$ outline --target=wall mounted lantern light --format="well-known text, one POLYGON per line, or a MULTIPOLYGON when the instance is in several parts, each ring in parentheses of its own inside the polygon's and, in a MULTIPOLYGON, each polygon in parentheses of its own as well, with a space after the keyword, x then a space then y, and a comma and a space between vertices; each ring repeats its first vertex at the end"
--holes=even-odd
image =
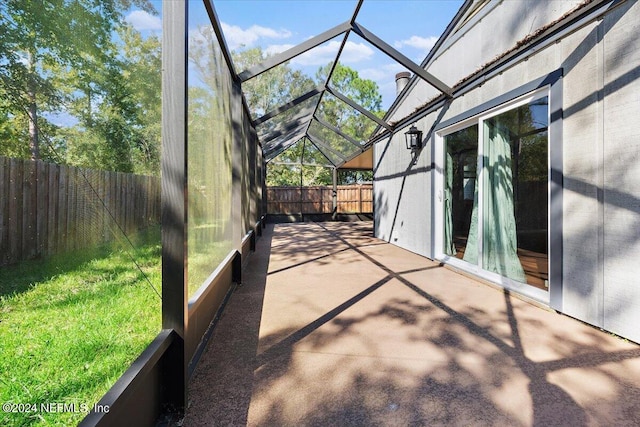
POLYGON ((405 131, 406 148, 413 151, 422 148, 422 131, 418 130, 416 126, 412 125, 406 133, 405 131))

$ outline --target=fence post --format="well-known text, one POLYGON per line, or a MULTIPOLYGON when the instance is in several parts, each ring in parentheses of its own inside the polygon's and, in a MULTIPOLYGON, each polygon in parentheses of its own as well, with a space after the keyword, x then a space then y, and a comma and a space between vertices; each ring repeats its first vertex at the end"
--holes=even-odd
POLYGON ((304 213, 303 210, 303 193, 302 184, 299 188, 298 186, 299 196, 299 201, 300 207, 299 212, 301 216, 301 218, 304 213))
POLYGON ((332 191, 333 196, 332 197, 333 204, 332 215, 332 219, 335 219, 337 215, 338 208, 337 191, 337 168, 333 168, 332 172, 332 182, 333 186, 332 191))
POLYGON ((0 157, 0 265, 4 265, 9 251, 8 248, 9 233, 8 220, 8 212, 9 190, 10 187, 8 173, 9 170, 8 161, 5 157, 0 157))
POLYGON ((41 256, 46 254, 46 250, 48 231, 48 197, 46 189, 48 184, 48 177, 49 165, 39 160, 36 162, 37 202, 36 214, 37 228, 37 255, 41 256))
POLYGON ((22 214, 23 218, 22 239, 23 255, 23 259, 31 259, 36 255, 37 245, 37 183, 36 160, 23 161, 24 168, 23 191, 23 210, 22 214))

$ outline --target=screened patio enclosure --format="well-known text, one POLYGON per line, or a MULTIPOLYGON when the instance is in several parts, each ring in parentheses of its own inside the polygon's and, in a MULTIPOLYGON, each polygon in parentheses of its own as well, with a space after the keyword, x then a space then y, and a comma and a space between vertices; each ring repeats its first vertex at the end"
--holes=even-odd
MULTIPOLYGON (((240 52, 230 55, 233 69, 238 72, 237 79, 241 86, 248 111, 264 156, 266 181, 272 185, 290 186, 293 180, 300 189, 294 197, 300 199, 300 208, 306 206, 310 212, 299 211, 300 215, 327 212, 321 206, 328 197, 317 197, 301 187, 333 185, 332 211, 334 215, 346 205, 336 198, 337 185, 342 183, 343 172, 351 172, 350 179, 362 179, 363 174, 356 171, 367 171, 365 182, 371 181, 373 174, 373 147, 370 140, 384 130, 392 131, 394 127, 385 116, 380 94, 374 99, 366 90, 377 92, 377 88, 360 88, 357 68, 349 58, 349 50, 355 46, 377 52, 387 63, 383 67, 393 67, 395 74, 409 76, 413 73, 446 96, 450 88, 366 27, 371 19, 364 15, 364 25, 358 17, 367 12, 366 2, 343 2, 354 8, 344 15, 348 19, 293 47, 279 53, 257 55, 240 52), (320 64, 314 75, 290 65, 314 57, 327 59, 314 62, 320 64)), ((310 7, 305 15, 328 26, 336 20, 318 16, 318 11, 310 7)), ((285 213, 289 210, 273 212, 268 207, 291 203, 275 200, 267 205, 267 213, 285 213)), ((423 13, 427 14, 432 5, 423 8, 423 13)), ((267 197, 282 193, 268 192, 267 197)), ((391 75, 388 83, 395 84, 391 75)), ((369 79, 365 84, 376 84, 369 79)), ((385 7, 394 7, 390 2, 385 7)))
MULTIPOLYGON (((270 167, 299 167, 301 186, 307 177, 330 172, 335 189, 339 168, 372 168, 374 175, 374 236, 422 256, 435 259, 530 299, 562 312, 567 308, 581 319, 579 299, 586 293, 570 289, 562 246, 574 243, 564 233, 563 89, 566 63, 556 54, 556 66, 522 70, 524 63, 540 51, 592 24, 627 1, 557 2, 542 15, 550 20, 520 40, 505 34, 503 51, 479 50, 465 58, 458 49, 474 50, 461 40, 488 40, 463 37, 483 26, 494 10, 533 3, 465 0, 425 59, 417 64, 360 19, 369 1, 356 0, 345 17, 327 17, 327 28, 300 44, 271 55, 237 58, 227 44, 224 29, 213 0, 179 2, 164 0, 162 50, 162 332, 101 402, 113 409, 108 413, 91 412, 85 420, 86 425, 131 423, 132 417, 141 424, 153 424, 162 413, 183 414, 188 404, 187 386, 215 325, 235 287, 242 283, 243 266, 254 251, 266 221, 266 178, 270 167), (386 112, 375 103, 366 106, 356 91, 341 84, 345 52, 350 43, 366 45, 395 63, 397 72, 407 72, 413 77, 386 112), (335 54, 314 77, 292 73, 287 65, 303 57, 321 57, 334 48, 335 54), (405 134, 417 125, 418 147, 404 147, 405 134), (280 75, 296 83, 276 86, 280 75)), ((323 15, 309 8, 310 21, 323 15)))
MULTIPOLYGON (((371 148, 371 139, 382 130, 390 131, 394 129, 391 123, 384 119, 384 112, 378 106, 373 110, 361 104, 358 92, 336 77, 343 62, 341 58, 348 43, 359 43, 380 51, 398 65, 398 71, 410 71, 448 97, 451 91, 449 87, 358 22, 358 17, 364 1, 353 2, 355 9, 346 21, 335 26, 297 46, 265 58, 258 58, 263 62, 241 64, 244 70, 238 70, 237 79, 243 90, 251 120, 264 154, 265 162, 276 164, 299 164, 303 166, 338 168, 343 167, 371 148), (284 68, 293 60, 303 55, 307 57, 323 56, 326 51, 337 44, 336 55, 324 65, 316 76, 303 79, 301 84, 289 87, 275 87, 277 94, 271 93, 268 99, 281 99, 281 104, 264 106, 254 94, 274 75, 285 73, 284 68), (282 153, 290 149, 297 151, 293 158, 282 153)), ((309 18, 318 19, 310 10, 309 18)))
POLYGON ((368 5, 366 1, 354 1, 342 22, 332 23, 322 32, 299 45, 273 55, 235 63, 213 1, 206 0, 185 2, 163 1, 163 9, 162 234, 162 331, 132 368, 132 372, 121 379, 102 402, 112 408, 108 414, 93 412, 84 421, 88 424, 131 422, 132 413, 143 423, 169 408, 181 413, 187 405, 187 383, 207 342, 211 325, 236 285, 242 281, 242 266, 254 248, 265 221, 265 176, 270 166, 295 164, 305 168, 330 171, 335 185, 338 168, 371 168, 372 138, 382 132, 404 132, 405 126, 395 126, 386 119, 378 104, 360 105, 358 94, 335 79, 342 71, 342 55, 349 44, 355 42, 376 50, 397 64, 397 71, 408 71, 434 88, 444 98, 450 97, 451 88, 358 22, 358 18, 368 5), (270 87, 271 75, 289 75, 286 65, 302 55, 313 56, 335 47, 339 47, 316 76, 298 77, 297 83, 270 87), (268 98, 275 102, 264 102, 265 85, 270 92, 268 98))

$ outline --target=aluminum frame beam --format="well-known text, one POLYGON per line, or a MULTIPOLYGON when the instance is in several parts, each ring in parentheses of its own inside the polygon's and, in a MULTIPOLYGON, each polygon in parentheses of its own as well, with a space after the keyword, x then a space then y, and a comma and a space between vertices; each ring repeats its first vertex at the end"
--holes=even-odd
POLYGON ((221 46, 225 46, 221 50, 234 81, 239 81, 239 77, 236 71, 235 66, 222 29, 213 1, 204 1, 204 6, 207 11, 212 28, 221 46))
POLYGON ((357 141, 348 135, 344 133, 339 129, 327 123, 320 118, 315 114, 313 118, 321 125, 329 130, 330 130, 342 137, 359 149, 361 152, 364 151, 361 144, 357 141))
POLYGON ((294 145, 307 136, 303 134, 301 134, 294 138, 288 140, 280 145, 281 146, 273 147, 270 151, 264 150, 264 157, 266 160, 268 162, 272 160, 292 146, 294 145))
POLYGON ((292 139, 298 139, 304 137, 306 130, 306 123, 302 123, 295 128, 283 133, 280 135, 272 139, 267 143, 264 144, 264 148, 267 152, 271 150, 276 146, 283 145, 281 144, 286 143, 292 139))
POLYGON ((352 22, 346 21, 302 43, 279 54, 273 56, 253 67, 240 73, 239 77, 242 83, 298 56, 339 35, 344 33, 352 28, 352 22))
POLYGON ((311 112, 307 113, 294 118, 289 122, 265 135, 261 140, 263 146, 268 144, 275 139, 284 135, 290 133, 297 131, 300 127, 307 126, 313 117, 311 112), (305 117, 309 117, 308 121, 305 117))
MULTIPOLYGON (((363 4, 364 0, 359 0, 350 19, 348 22, 349 24, 349 29, 345 32, 339 48, 335 58, 326 77, 324 86, 321 94, 315 107, 313 114, 315 116, 322 102, 324 94, 325 93, 331 79, 336 68, 340 57, 345 47, 352 27, 363 4)), ((312 145, 313 145, 333 164, 329 158, 314 144, 310 141, 312 145)), ((310 120, 307 127, 307 132, 312 123, 312 120, 310 120)))
POLYGON ((381 119, 365 108, 361 106, 349 98, 327 85, 326 91, 358 111, 385 128, 390 131, 394 130, 390 125, 381 119))
POLYGON ((302 139, 305 138, 305 134, 298 134, 292 138, 284 141, 271 147, 270 150, 265 150, 264 155, 265 159, 271 160, 279 155, 284 151, 285 151, 289 148, 294 145, 302 139))
POLYGON ((287 134, 283 139, 279 140, 270 146, 265 148, 264 152, 266 156, 267 155, 271 156, 273 152, 277 151, 284 146, 289 146, 293 144, 306 136, 305 132, 301 129, 294 134, 287 134))
POLYGON ((414 73, 416 75, 449 97, 452 97, 453 90, 447 85, 391 46, 371 32, 359 24, 354 22, 352 26, 352 31, 360 36, 397 62, 414 73))
POLYGON ((272 160, 276 158, 284 152, 286 151, 292 146, 296 144, 302 139, 305 137, 303 135, 299 138, 294 140, 292 140, 283 145, 279 147, 278 147, 270 152, 265 152, 264 157, 266 162, 270 162, 272 160))
POLYGON ((336 166, 332 164, 319 164, 315 163, 295 162, 281 162, 271 161, 270 164, 275 165, 292 166, 292 165, 308 167, 328 167, 333 168, 336 166))
POLYGON ((312 141, 307 137, 308 142, 315 147, 322 156, 326 158, 329 163, 328 167, 336 168, 337 167, 335 163, 329 158, 325 152, 312 141))
POLYGON ((187 78, 188 60, 186 53, 184 37, 187 33, 188 2, 167 2, 162 21, 162 70, 162 153, 161 160, 162 176, 161 181, 162 267, 162 300, 161 304, 162 328, 166 330, 174 330, 176 337, 171 343, 160 371, 159 385, 169 392, 162 402, 153 402, 159 405, 169 403, 179 411, 184 412, 188 404, 188 376, 187 372, 189 360, 186 344, 188 337, 188 287, 186 274, 188 233, 187 228, 188 209, 187 128, 188 103, 187 96, 187 78))
POLYGON ((325 88, 329 86, 329 83, 336 68, 340 57, 348 40, 349 35, 352 27, 360 10, 364 0, 359 0, 353 13, 349 21, 349 29, 345 33, 340 46, 336 54, 335 58, 327 75, 325 83, 325 88))
POLYGON ((268 112, 262 116, 253 121, 252 123, 254 127, 259 125, 268 120, 308 100, 321 93, 325 90, 325 86, 317 86, 317 87, 302 95, 289 102, 278 107, 268 112))
MULTIPOLYGON (((322 102, 323 98, 336 67, 340 56, 345 46, 349 36, 350 30, 346 31, 342 41, 335 58, 327 75, 325 81, 324 87, 322 92, 316 104, 313 113, 314 118, 322 102)), ((355 11, 350 22, 351 25, 354 21, 356 16, 364 0, 359 0, 355 11)), ((310 120, 307 128, 307 132, 312 123, 312 120, 310 120)))
POLYGON ((342 154, 325 143, 321 141, 319 141, 316 137, 311 134, 307 133, 306 137, 322 152, 323 152, 322 148, 330 152, 338 157, 344 162, 347 158, 342 154))

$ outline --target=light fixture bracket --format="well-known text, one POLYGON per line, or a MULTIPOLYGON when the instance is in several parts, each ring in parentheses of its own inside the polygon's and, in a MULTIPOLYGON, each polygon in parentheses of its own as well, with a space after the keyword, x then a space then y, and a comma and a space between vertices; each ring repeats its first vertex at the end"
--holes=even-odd
POLYGON ((413 124, 405 134, 406 148, 410 150, 414 151, 418 150, 422 148, 422 132, 413 124))

